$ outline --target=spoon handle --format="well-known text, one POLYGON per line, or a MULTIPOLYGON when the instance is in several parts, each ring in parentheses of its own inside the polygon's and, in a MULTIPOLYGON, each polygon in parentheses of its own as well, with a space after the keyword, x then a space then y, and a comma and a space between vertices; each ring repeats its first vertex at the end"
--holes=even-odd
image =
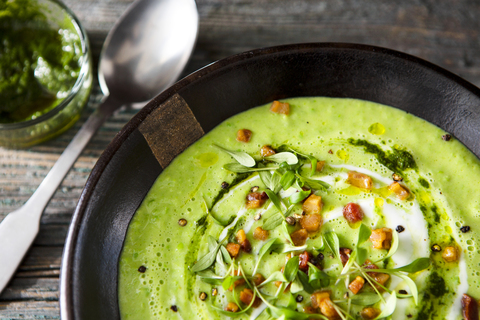
POLYGON ((64 151, 35 192, 23 206, 7 215, 7 216, 0 224, 0 292, 4 289, 15 272, 35 238, 39 229, 40 218, 46 206, 78 157, 99 128, 112 113, 121 106, 120 102, 109 95, 104 100, 98 109, 85 122, 64 151))

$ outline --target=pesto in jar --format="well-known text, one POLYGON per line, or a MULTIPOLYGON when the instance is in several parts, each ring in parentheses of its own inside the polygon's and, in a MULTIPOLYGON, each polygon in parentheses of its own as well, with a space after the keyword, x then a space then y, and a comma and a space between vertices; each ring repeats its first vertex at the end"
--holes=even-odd
POLYGON ((31 120, 51 110, 63 100, 70 92, 78 77, 82 60, 82 45, 76 30, 61 27, 52 23, 48 16, 51 12, 46 2, 27 0, 2 0, 0 6, 0 123, 11 123, 31 120))

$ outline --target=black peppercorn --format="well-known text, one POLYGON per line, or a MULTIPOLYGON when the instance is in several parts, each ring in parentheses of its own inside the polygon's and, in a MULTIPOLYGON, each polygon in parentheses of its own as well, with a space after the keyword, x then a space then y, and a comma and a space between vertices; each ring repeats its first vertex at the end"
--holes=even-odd
POLYGON ((183 227, 184 226, 186 226, 187 222, 187 220, 182 218, 183 219, 179 219, 178 222, 178 224, 183 227))
POLYGON ((397 232, 400 233, 406 230, 405 229, 403 226, 399 225, 398 225, 396 229, 397 232))
POLYGON ((442 136, 442 139, 445 141, 450 141, 452 137, 450 136, 452 135, 446 134, 442 136))
POLYGON ((468 226, 462 226, 460 229, 462 233, 466 233, 466 232, 470 231, 470 227, 468 226))
POLYGON ((432 251, 437 252, 439 252, 443 249, 437 244, 435 244, 431 247, 432 251))
POLYGON ((405 294, 405 295, 409 293, 405 290, 399 290, 400 295, 401 294, 405 294))
POLYGON ((319 253, 317 256, 317 258, 320 262, 321 261, 325 258, 324 257, 323 253, 319 253))
POLYGON ((172 305, 170 308, 172 311, 177 312, 178 310, 176 305, 172 305))
POLYGON ((146 267, 145 266, 141 266, 138 268, 138 272, 143 273, 147 272, 146 271, 146 267))
POLYGON ((303 300, 303 296, 301 295, 297 295, 296 300, 296 302, 301 303, 303 300))
POLYGON ((310 259, 310 263, 312 263, 314 265, 318 265, 320 261, 319 262, 318 258, 314 258, 316 257, 310 259))
POLYGON ((204 301, 206 300, 208 296, 205 292, 201 292, 199 296, 199 299, 203 301, 204 301))
POLYGON ((225 182, 222 182, 221 187, 223 189, 228 189, 229 187, 229 183, 225 182))

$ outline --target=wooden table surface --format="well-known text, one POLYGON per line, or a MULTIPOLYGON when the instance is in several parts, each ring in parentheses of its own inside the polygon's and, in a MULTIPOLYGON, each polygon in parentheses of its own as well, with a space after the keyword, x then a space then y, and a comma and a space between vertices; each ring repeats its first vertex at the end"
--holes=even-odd
MULTIPOLYGON (((469 0, 401 0, 395 1, 321 0, 197 0, 200 17, 200 30, 197 44, 190 62, 185 71, 185 75, 218 59, 255 48, 301 42, 346 42, 370 44, 396 49, 423 58, 441 66, 463 77, 474 84, 480 87, 480 2, 469 0)), ((122 126, 134 115, 134 111, 126 111, 111 118, 90 143, 72 169, 46 209, 41 221, 40 233, 12 281, 0 297, 0 319, 59 319, 59 271, 63 247, 72 214, 86 180, 97 159, 122 126)), ((11 150, 0 148, 0 220, 27 200, 40 183, 83 122, 98 105, 102 95, 96 82, 93 93, 80 121, 71 129, 58 138, 26 150, 11 150)), ((108 31, 133 0, 64 0, 79 18, 88 32, 96 66, 101 47, 108 31)))

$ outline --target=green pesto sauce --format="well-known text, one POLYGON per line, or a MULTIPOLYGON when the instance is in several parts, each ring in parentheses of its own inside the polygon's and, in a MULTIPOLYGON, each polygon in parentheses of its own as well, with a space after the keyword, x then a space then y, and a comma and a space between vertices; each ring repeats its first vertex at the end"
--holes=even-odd
POLYGON ((46 14, 50 9, 37 1, 31 0, 10 0, 8 1, 0 1, 0 102, 0 123, 8 123, 19 122, 33 119, 51 110, 67 96, 77 79, 80 69, 80 62, 82 54, 80 38, 74 28, 62 28, 52 23, 46 14))
MULTIPOLYGON (((430 257, 432 264, 429 269, 411 276, 419 289, 419 305, 406 298, 391 320, 415 319, 419 320, 462 319, 456 293, 466 293, 480 299, 480 275, 477 271, 480 264, 480 229, 477 222, 480 215, 480 200, 474 196, 478 191, 480 176, 479 160, 454 138, 448 142, 442 140, 443 130, 402 111, 366 101, 317 97, 288 99, 292 112, 287 116, 271 113, 266 105, 252 109, 226 120, 181 154, 161 174, 130 223, 119 266, 119 302, 122 319, 227 319, 210 306, 222 308, 232 299, 231 293, 221 291, 219 286, 205 283, 189 270, 195 262, 209 252, 207 236, 219 239, 221 232, 232 234, 239 228, 245 228, 253 247, 252 254, 242 254, 239 259, 246 273, 251 272, 256 260, 255 255, 263 243, 253 239, 252 233, 276 208, 245 209, 245 197, 253 186, 266 190, 257 174, 238 175, 222 169, 223 165, 235 161, 212 144, 232 150, 247 152, 257 160, 261 159, 259 151, 263 145, 270 145, 278 150, 285 146, 327 162, 323 170, 311 178, 327 178, 333 189, 318 192, 324 204, 322 215, 325 222, 319 233, 335 231, 342 247, 352 247, 357 240, 358 226, 350 226, 341 215, 334 216, 348 202, 368 203, 364 210, 370 210, 370 217, 365 217, 363 223, 373 228, 386 227, 394 229, 400 222, 406 229, 401 235, 399 252, 386 262, 385 268, 399 267, 395 261, 399 255, 411 263, 412 257, 430 257), (366 192, 347 184, 344 179, 349 169, 338 165, 345 165, 365 169, 391 181, 391 173, 400 173, 414 196, 401 202, 388 192, 387 183, 374 177, 375 188, 366 192), (435 243, 443 248, 454 245, 459 248, 465 269, 458 262, 446 263, 440 254, 429 249, 435 243), (245 127, 254 133, 248 144, 236 141, 236 131, 245 127), (234 230, 223 230, 238 213, 243 215, 234 230), (425 228, 413 234, 411 239, 405 236, 412 229, 423 224, 425 228), (205 302, 197 298, 202 291, 209 295, 205 302), (468 233, 462 233, 459 228, 466 225, 472 227, 468 233), (177 221, 183 217, 189 222, 182 228, 177 221), (404 212, 406 218, 398 223, 398 212, 404 212), (219 294, 213 298, 210 291, 214 288, 219 289, 219 294), (148 269, 144 274, 136 271, 143 265, 148 269), (258 212, 263 212, 259 222, 253 219, 258 212), (221 187, 222 181, 231 184, 227 190, 221 187), (169 308, 173 305, 178 308, 176 313, 169 308)), ((262 258, 258 271, 266 277, 285 265, 285 254, 272 253, 262 258)), ((323 268, 332 277, 342 269, 329 250, 325 248, 323 268)), ((364 246, 372 260, 386 254, 384 250, 373 250, 369 241, 364 246)), ((318 234, 307 242, 309 252, 323 245, 318 234)), ((309 294, 302 291, 303 302, 296 305, 300 312, 310 301, 309 294)), ((333 288, 333 299, 342 299, 345 289, 333 288)), ((270 237, 282 238, 280 227, 270 232, 270 237)), ((276 287, 267 285, 265 290, 274 295, 276 287)), ((250 319, 249 314, 242 314, 237 319, 250 319)), ((358 307, 352 317, 360 319, 358 307)), ((294 213, 301 212, 301 206, 295 206, 294 213)), ((289 233, 299 228, 288 226, 289 233)), ((394 289, 409 289, 398 284, 394 289)), ((279 304, 289 303, 281 298, 279 304)))

